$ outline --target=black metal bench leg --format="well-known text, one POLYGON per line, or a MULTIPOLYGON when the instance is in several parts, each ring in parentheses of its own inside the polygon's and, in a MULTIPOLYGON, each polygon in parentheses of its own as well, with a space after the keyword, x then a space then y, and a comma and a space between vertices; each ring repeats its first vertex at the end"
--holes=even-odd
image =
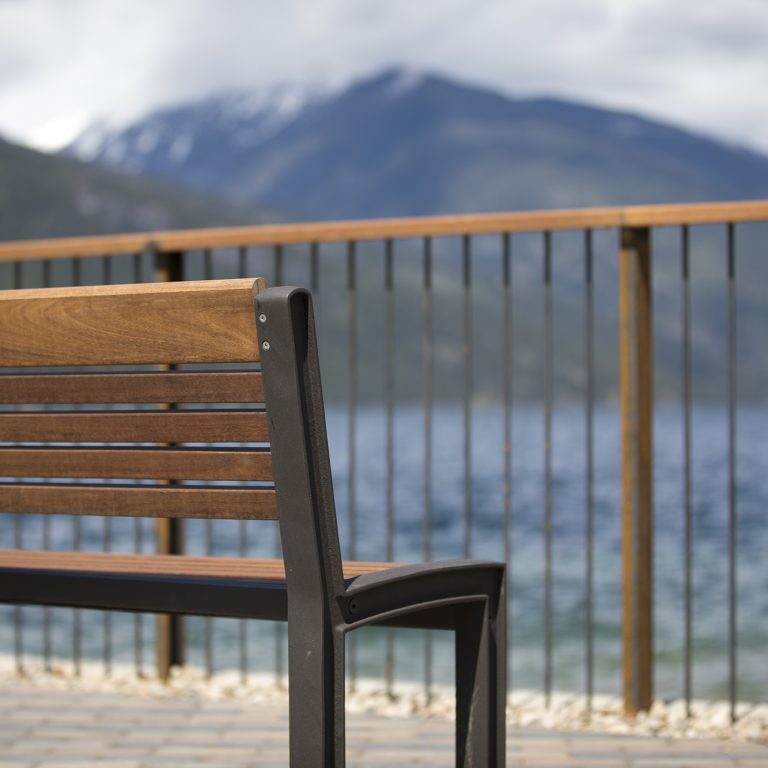
POLYGON ((456 637, 456 765, 460 768, 502 768, 505 764, 506 619, 503 593, 499 599, 472 603, 457 610, 456 637))
POLYGON ((344 679, 345 672, 344 633, 329 627, 311 627, 305 622, 290 635, 289 661, 290 681, 289 695, 290 768, 343 768, 345 760, 344 679))

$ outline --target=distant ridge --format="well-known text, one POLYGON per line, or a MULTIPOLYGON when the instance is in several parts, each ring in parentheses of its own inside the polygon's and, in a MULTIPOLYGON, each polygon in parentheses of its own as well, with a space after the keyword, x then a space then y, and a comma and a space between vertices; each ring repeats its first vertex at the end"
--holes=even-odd
POLYGON ((343 218, 768 197, 768 158, 640 116, 549 98, 514 99, 483 88, 461 84, 439 76, 393 68, 357 82, 339 93, 312 94, 277 90, 262 100, 232 93, 156 112, 121 131, 84 134, 67 152, 122 170, 193 186, 241 201, 292 211, 304 218, 343 218))
POLYGON ((277 216, 251 205, 229 203, 204 192, 99 167, 70 158, 46 154, 13 144, 0 138, 0 240, 6 240, 166 229, 217 225, 258 223, 277 216))

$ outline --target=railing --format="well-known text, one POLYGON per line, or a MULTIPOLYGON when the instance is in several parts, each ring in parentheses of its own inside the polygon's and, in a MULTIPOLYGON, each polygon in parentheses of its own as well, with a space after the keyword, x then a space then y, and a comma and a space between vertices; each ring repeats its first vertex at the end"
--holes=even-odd
MULTIPOLYGON (((621 657, 623 697, 629 714, 649 708, 660 661, 654 650, 655 569, 654 552, 654 327, 652 262, 661 265, 664 302, 674 279, 667 265, 677 249, 680 261, 680 396, 682 419, 679 508, 663 510, 680 521, 682 561, 676 577, 664 560, 665 601, 670 579, 680 607, 679 690, 689 709, 694 696, 695 600, 706 600, 706 593, 696 594, 693 376, 691 308, 691 230, 726 233, 720 278, 724 291, 724 371, 726 493, 723 503, 727 580, 725 641, 715 650, 728 659, 725 680, 732 718, 736 718, 740 684, 757 670, 740 671, 738 554, 736 254, 738 228, 768 222, 768 201, 754 201, 265 226, 0 243, 0 277, 4 287, 264 275, 272 284, 305 283, 315 292, 319 311, 343 543, 348 557, 392 559, 476 556, 504 557, 510 565, 511 667, 513 683, 530 682, 531 646, 541 646, 540 685, 548 700, 556 683, 555 663, 564 638, 558 632, 558 596, 570 594, 567 609, 583 641, 582 686, 587 698, 618 679, 612 661, 621 657), (574 528, 576 506, 584 526, 568 540, 580 542, 584 556, 557 552, 559 525, 574 528), (577 501, 561 502, 559 488, 576 463, 582 470, 577 501), (558 459, 555 425, 561 416, 578 444, 558 459), (619 420, 608 404, 620 400, 621 445, 597 445, 596 428, 608 435, 619 420), (668 226, 680 231, 680 247, 652 248, 668 226), (618 358, 601 345, 618 322, 618 358), (541 355, 534 360, 523 342, 527 333, 537 334, 541 355), (368 430, 383 420, 382 444, 371 449, 368 430), (535 436, 541 463, 525 476, 535 436), (532 583, 529 564, 538 561, 542 581, 532 583), (529 637, 517 658, 518 624, 529 637), (516 427, 527 430, 522 448, 512 439, 516 427), (383 525, 369 513, 373 502, 383 509, 383 525), (361 484, 381 493, 381 502, 361 493, 361 484), (381 484, 371 456, 378 456, 385 470, 381 484), (623 586, 620 606, 612 590, 620 575, 623 586), (455 505, 449 518, 445 498, 452 487, 455 505), (540 548, 535 559, 526 547, 534 540, 540 548), (458 455, 445 457, 458 435, 458 455), (461 533, 446 543, 446 537, 458 524, 461 533), (411 486, 406 500, 397 479, 411 486), (618 481, 617 453, 621 453, 621 491, 618 481), (621 519, 621 557, 616 551, 621 519), (541 618, 530 628, 532 610, 541 618), (539 261, 540 281, 531 276, 539 261), (370 369, 383 372, 375 382, 370 369)), ((155 634, 159 676, 184 661, 188 648, 180 621, 160 617, 155 634)), ((223 538, 226 551, 244 556, 271 550, 243 525, 223 538)), ((177 521, 163 521, 155 530, 158 551, 182 553, 183 535, 177 521)), ((439 661, 435 637, 425 635, 421 673, 429 696, 439 661)), ((242 675, 249 674, 253 640, 243 621, 234 634, 242 675)), ((209 618, 202 623, 200 647, 209 673, 215 667, 214 623, 209 618)), ((397 673, 397 635, 386 630, 386 682, 391 689, 397 673)), ((133 645, 136 668, 142 669, 148 635, 142 617, 134 622, 133 645)), ((19 667, 27 650, 22 609, 15 609, 13 645, 19 667)), ((29 536, 18 520, 1 528, 2 546, 24 546, 29 536)), ((77 669, 83 652, 81 611, 72 612, 72 658, 77 669)), ((48 664, 53 655, 51 610, 45 609, 41 625, 42 653, 48 664)), ((284 680, 284 629, 275 627, 274 666, 278 681, 284 680)), ((113 631, 109 614, 104 614, 102 651, 105 665, 111 665, 113 631)), ((216 551, 215 527, 209 521, 196 540, 204 552, 216 551)), ((148 548, 146 524, 137 521, 132 536, 136 552, 148 548)), ((128 546, 114 534, 105 522, 102 547, 128 546)), ((349 663, 354 681, 364 649, 351 646, 349 663)), ((50 519, 41 521, 43 548, 54 546, 50 519)), ((76 521, 71 543, 82 547, 85 534, 76 521)), ((750 229, 743 238, 747 246, 756 241, 750 229)), ((563 652, 573 667, 570 645, 563 652)))

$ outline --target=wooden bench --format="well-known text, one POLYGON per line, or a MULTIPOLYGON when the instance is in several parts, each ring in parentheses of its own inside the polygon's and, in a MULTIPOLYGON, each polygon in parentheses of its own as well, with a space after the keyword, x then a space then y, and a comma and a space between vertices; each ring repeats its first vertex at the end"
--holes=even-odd
POLYGON ((280 620, 289 622, 290 766, 344 766, 344 637, 348 631, 372 624, 454 630, 456 638, 457 766, 501 766, 505 764, 506 643, 503 564, 477 561, 453 561, 414 565, 341 563, 311 301, 307 290, 287 287, 267 288, 261 279, 0 291, 0 415, 0 512, 154 517, 279 520, 283 560, 33 551, 0 551, 0 602, 280 620), (130 408, 63 410, 46 406, 119 404, 130 408), (172 410, 147 404, 177 404, 172 410), (194 447, 187 444, 224 444, 217 447, 194 447))

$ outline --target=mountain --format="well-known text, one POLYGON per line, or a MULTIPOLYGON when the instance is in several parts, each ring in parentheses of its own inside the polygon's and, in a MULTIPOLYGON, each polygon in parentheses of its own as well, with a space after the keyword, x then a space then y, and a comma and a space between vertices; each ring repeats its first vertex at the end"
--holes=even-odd
POLYGON ((252 205, 237 204, 217 199, 210 194, 103 168, 73 159, 34 151, 0 139, 0 240, 170 229, 214 225, 257 223, 272 215, 252 205))
POLYGON ((230 94, 159 111, 120 131, 91 131, 79 139, 68 152, 121 170, 190 185, 246 203, 258 203, 312 218, 343 218, 768 197, 768 158, 630 113, 612 111, 556 99, 515 99, 486 89, 461 84, 436 76, 392 69, 356 83, 344 91, 309 98, 289 91, 261 100, 230 94))

